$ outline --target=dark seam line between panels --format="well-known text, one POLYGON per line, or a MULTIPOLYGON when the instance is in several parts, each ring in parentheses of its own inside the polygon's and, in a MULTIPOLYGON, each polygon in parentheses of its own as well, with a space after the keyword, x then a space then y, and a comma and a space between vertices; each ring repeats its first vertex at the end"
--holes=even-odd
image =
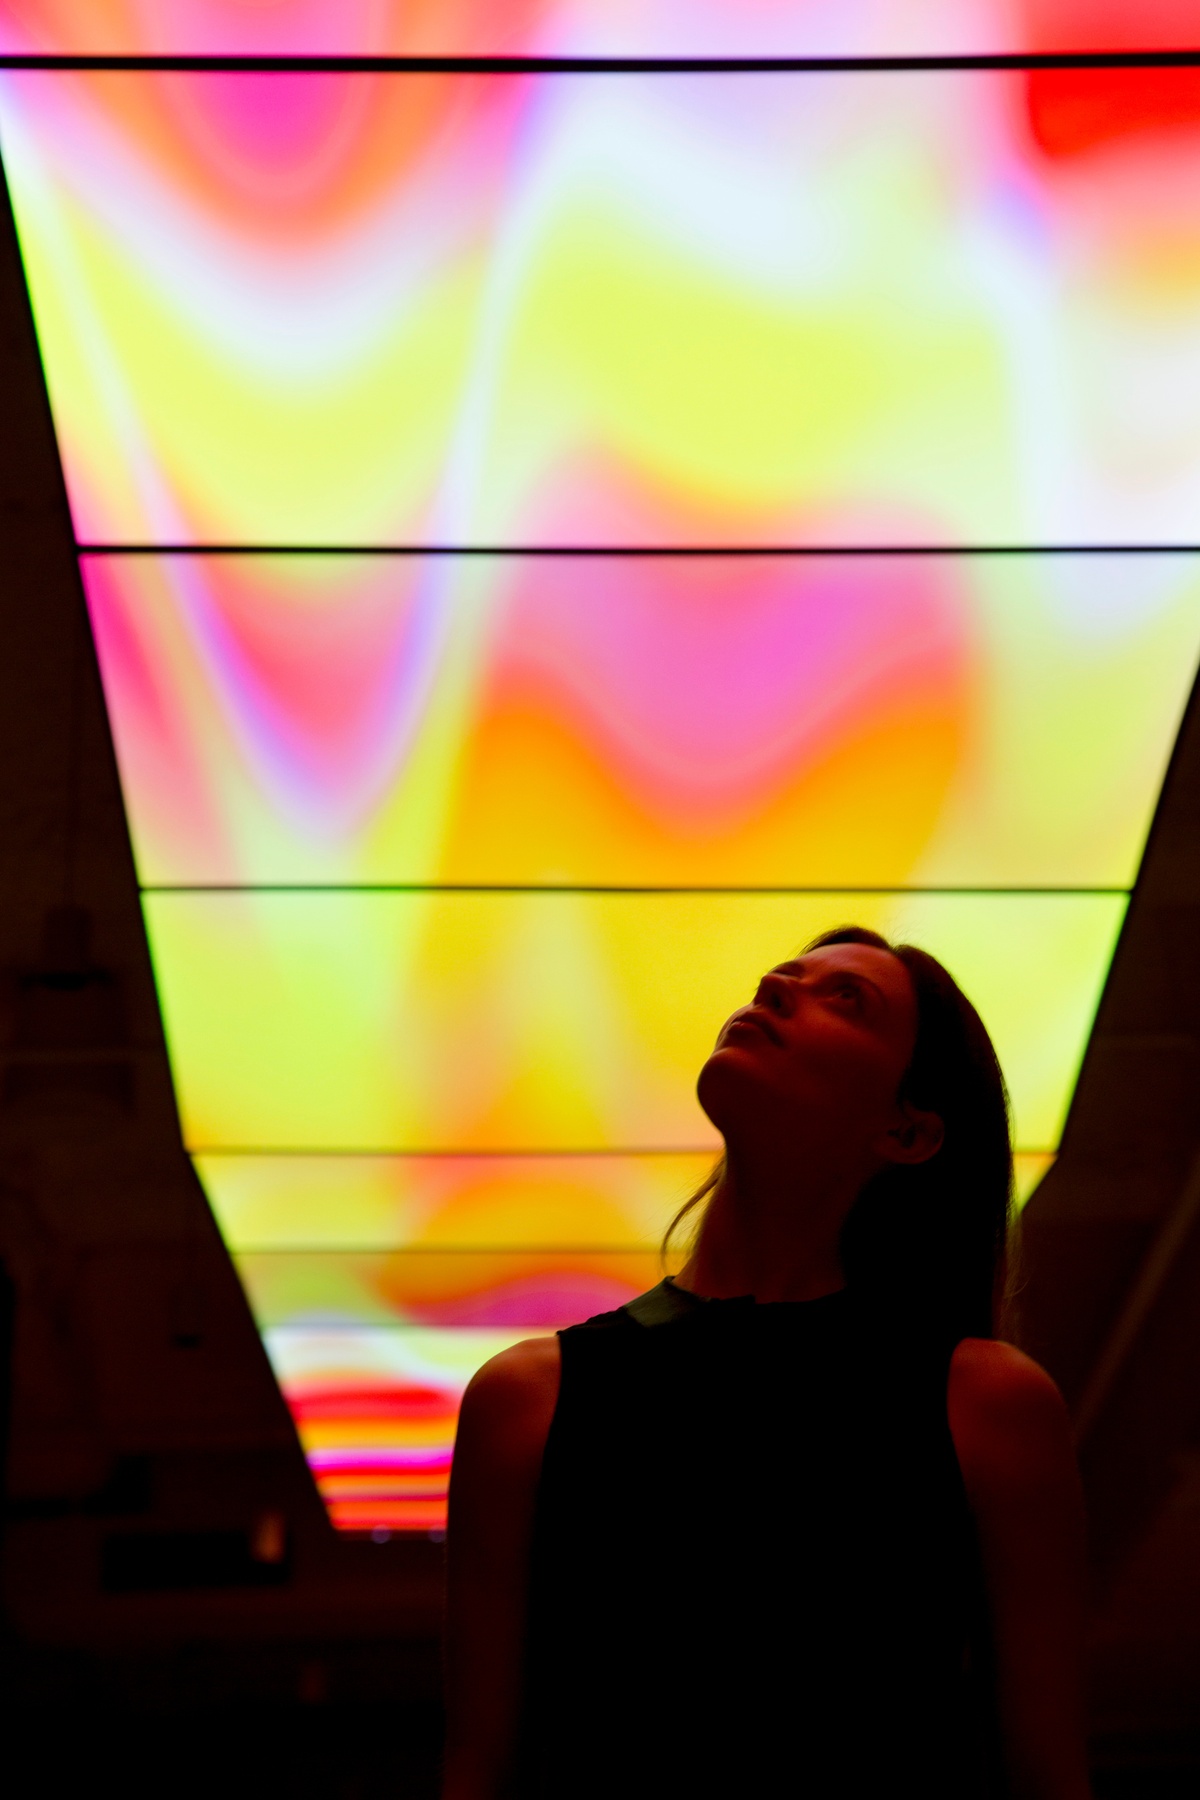
MULTIPOLYGON (((264 1336, 296 1332, 310 1333, 316 1328, 323 1334, 360 1333, 365 1331, 401 1334, 412 1332, 451 1331, 471 1328, 453 1325, 443 1325, 419 1318, 398 1319, 391 1314, 362 1319, 347 1320, 343 1317, 321 1317, 318 1311, 319 1325, 315 1327, 307 1318, 297 1322, 290 1320, 276 1324, 264 1323, 258 1328, 264 1336)), ((539 1324, 527 1323, 517 1328, 528 1333, 542 1332, 544 1328, 539 1324)), ((358 1453, 362 1461, 369 1464, 373 1449, 370 1445, 358 1453)), ((391 1527, 397 1535, 410 1528, 391 1527)), ((356 1535, 369 1529, 364 1525, 352 1534, 356 1535)), ((572 1317, 567 1323, 576 1323, 572 1317)))
POLYGON ((386 557, 407 558, 436 557, 671 559, 731 558, 994 557, 1188 555, 1200 552, 1200 543, 927 544, 579 545, 489 545, 321 543, 162 543, 78 542, 75 549, 80 557, 386 557))
POLYGON ((822 896, 865 895, 998 896, 1127 897, 1131 890, 1126 886, 1022 885, 882 885, 843 883, 838 885, 727 885, 651 884, 427 883, 216 882, 210 883, 142 883, 140 893, 153 895, 324 894, 338 895, 441 894, 591 896, 822 896))
POLYGON ((658 1241, 625 1241, 598 1244, 557 1241, 522 1243, 493 1243, 440 1245, 423 1243, 418 1245, 380 1243, 358 1244, 336 1242, 280 1245, 239 1243, 230 1253, 235 1256, 324 1256, 328 1255, 401 1256, 510 1256, 547 1255, 600 1256, 657 1254, 658 1241))
MULTIPOLYGON (((352 1160, 357 1159, 417 1161, 422 1159, 470 1161, 536 1159, 617 1159, 692 1157, 719 1154, 720 1145, 714 1143, 688 1146, 551 1147, 483 1148, 428 1148, 296 1146, 245 1145, 185 1145, 189 1157, 352 1160)), ((1012 1154, 1022 1156, 1057 1156, 1058 1148, 1015 1146, 1012 1154)))
POLYGON ((719 1145, 606 1147, 530 1147, 469 1149, 437 1147, 422 1149, 354 1146, 348 1147, 311 1146, 233 1145, 208 1146, 188 1144, 184 1147, 190 1157, 359 1159, 416 1160, 478 1160, 641 1158, 691 1157, 718 1154, 719 1145))
POLYGON ((510 1257, 543 1256, 601 1257, 659 1255, 660 1242, 643 1240, 598 1244, 577 1244, 559 1241, 524 1244, 507 1243, 470 1245, 345 1244, 340 1242, 280 1245, 239 1243, 228 1252, 235 1258, 253 1256, 386 1256, 394 1258, 413 1256, 469 1256, 510 1257))
POLYGON ((6 53, 0 56, 0 69, 52 72, 212 73, 453 74, 510 75, 701 74, 980 72, 1186 68, 1200 66, 1200 48, 1182 49, 893 55, 889 56, 695 57, 496 55, 250 55, 6 53))

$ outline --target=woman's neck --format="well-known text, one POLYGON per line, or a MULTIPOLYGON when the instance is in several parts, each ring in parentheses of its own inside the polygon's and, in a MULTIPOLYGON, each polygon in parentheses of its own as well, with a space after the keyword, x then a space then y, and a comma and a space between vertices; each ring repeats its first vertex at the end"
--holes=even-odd
POLYGON ((838 1248, 841 1226, 856 1193, 841 1182, 815 1183, 797 1176, 757 1173, 731 1154, 706 1211, 693 1252, 677 1278, 679 1286, 704 1297, 723 1298, 751 1295, 760 1302, 812 1300, 836 1291, 845 1286, 838 1248))

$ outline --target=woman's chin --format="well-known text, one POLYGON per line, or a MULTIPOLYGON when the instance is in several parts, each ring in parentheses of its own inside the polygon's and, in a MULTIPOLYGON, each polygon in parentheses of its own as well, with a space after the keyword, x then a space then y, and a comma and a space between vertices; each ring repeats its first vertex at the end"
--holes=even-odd
MULTIPOLYGON (((697 1096, 703 1110, 719 1131, 724 1129, 723 1121, 731 1107, 738 1111, 738 1101, 751 1089, 760 1087, 765 1078, 762 1055, 758 1044, 746 1034, 740 1034, 736 1040, 719 1044, 703 1065, 697 1081, 697 1096)), ((768 1049, 767 1040, 760 1035, 759 1044, 768 1049)))

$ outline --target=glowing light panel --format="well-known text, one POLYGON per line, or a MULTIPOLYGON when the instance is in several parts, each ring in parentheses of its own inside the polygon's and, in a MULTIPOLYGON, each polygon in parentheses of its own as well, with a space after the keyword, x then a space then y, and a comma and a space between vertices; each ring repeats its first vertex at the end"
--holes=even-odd
POLYGON ((1194 14, 1183 0, 1146 0, 1135 12, 1118 0, 875 0, 758 0, 750 6, 730 0, 0 0, 0 49, 11 53, 278 55, 558 54, 563 55, 869 55, 943 53, 1018 53, 1032 49, 1190 47, 1195 41, 1194 14))
POLYGON ((141 878, 148 885, 261 882, 780 886, 1122 887, 1131 883, 1200 646, 1200 556, 937 557, 84 557, 83 572, 113 720, 141 878))
MULTIPOLYGON (((692 1083, 717 1026, 766 966, 849 917, 926 944, 964 981, 994 1032, 1013 1092, 1023 1195, 1050 1164, 1200 650, 1200 557, 1187 551, 1200 501, 1200 262, 1194 249, 1200 82, 1191 71, 570 76, 74 73, 0 72, 0 126, 117 748, 184 1130, 335 1524, 350 1530, 441 1530, 456 1409, 469 1374, 497 1348, 616 1303, 657 1279, 657 1240, 714 1149, 692 1083)), ((214 52, 840 53, 1123 45, 1133 27, 1111 6, 716 6, 420 6, 0 3, 0 47, 214 52)), ((1177 42, 1187 18, 1170 7, 1138 12, 1146 44, 1177 42)))
POLYGON ((626 544, 1190 542, 1200 497, 1200 333, 1192 200, 1200 170, 1200 79, 1187 69, 1133 74, 1096 72, 502 77, 7 72, 0 90, 0 121, 77 529, 83 540, 360 544, 384 542, 626 544))
POLYGON ((1053 1149, 1125 905, 1123 894, 718 894, 444 893, 148 893, 145 908, 187 1144, 197 1150, 261 1147, 320 1150, 693 1149, 716 1144, 693 1095, 695 1076, 723 1019, 752 992, 759 975, 829 923, 846 917, 933 947, 959 975, 987 1018, 1009 1081, 1020 1148, 1053 1149))

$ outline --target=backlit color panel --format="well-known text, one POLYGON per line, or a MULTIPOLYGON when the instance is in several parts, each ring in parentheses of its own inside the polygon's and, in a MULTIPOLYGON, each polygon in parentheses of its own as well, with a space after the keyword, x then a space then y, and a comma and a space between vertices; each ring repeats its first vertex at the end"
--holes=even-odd
POLYGON ((348 0, 1 0, 0 49, 11 52, 347 55, 463 54, 788 55, 1019 52, 1027 49, 1190 46, 1195 42, 1195 13, 1181 0, 1153 0, 1134 9, 1116 0, 826 0, 622 0, 348 0))
POLYGON ((846 886, 1124 886, 1132 880, 1200 647, 1200 557, 404 558, 85 557, 83 566, 142 880, 149 884, 315 881, 846 886))
MULTIPOLYGON (((571 1251, 657 1248, 671 1219, 712 1167, 712 1151, 690 1153, 489 1155, 327 1155, 229 1152, 200 1152, 195 1161, 227 1245, 234 1253, 333 1254, 418 1249, 439 1251, 524 1248, 531 1245, 571 1251)), ((1049 1156, 1021 1152, 1016 1172, 1017 1199, 1021 1203, 1048 1169, 1049 1156)))
POLYGON ((275 1328, 264 1333, 264 1343, 295 1420, 302 1445, 334 1524, 349 1531, 429 1531, 440 1535, 445 1525, 447 1484, 458 1408, 466 1383, 483 1362, 515 1342, 540 1334, 523 1325, 506 1329, 412 1329, 358 1325, 343 1328, 275 1328))
POLYGON ((289 1150, 699 1149, 715 1141, 694 1097, 695 1077, 725 1016, 749 999, 762 972, 830 924, 851 919, 921 943, 943 959, 976 999, 993 1033, 1012 1093, 1018 1146, 1029 1150, 1054 1148, 1125 904, 1123 896, 1056 895, 442 894, 148 894, 145 907, 187 1143, 196 1150, 261 1146, 289 1150))
POLYGON ((1121 73, 621 76, 4 74, 0 124, 78 535, 87 540, 276 543, 900 543, 1191 542, 1200 501, 1200 334, 1193 198, 1200 175, 1200 78, 1183 69, 1128 88, 1121 73))
POLYGON ((410 1249, 435 1250, 518 1249, 531 1245, 572 1251, 656 1247, 672 1215, 708 1172, 713 1156, 705 1151, 684 1154, 486 1155, 417 1156, 202 1153, 195 1160, 227 1244, 233 1252, 332 1253, 410 1249))
POLYGON ((533 1247, 525 1250, 451 1251, 241 1253, 237 1264, 259 1323, 265 1331, 301 1320, 311 1327, 349 1325, 417 1327, 462 1330, 509 1328, 552 1329, 620 1305, 660 1280, 659 1258, 653 1248, 597 1252, 549 1251, 533 1247))

